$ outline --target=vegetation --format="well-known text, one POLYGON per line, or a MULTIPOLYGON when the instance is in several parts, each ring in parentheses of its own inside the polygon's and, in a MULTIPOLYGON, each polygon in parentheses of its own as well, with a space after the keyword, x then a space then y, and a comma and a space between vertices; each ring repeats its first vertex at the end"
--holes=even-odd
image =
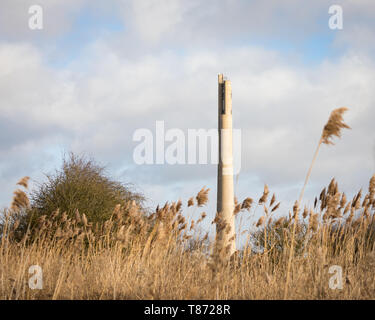
MULTIPOLYGON (((141 194, 131 191, 132 187, 110 179, 105 173, 104 167, 100 166, 93 161, 84 157, 80 157, 71 153, 68 158, 64 158, 61 170, 57 170, 54 174, 47 175, 47 181, 39 185, 38 188, 31 193, 31 198, 30 205, 27 205, 23 213, 24 219, 20 221, 24 227, 29 224, 33 225, 40 217, 44 216, 47 220, 58 210, 69 218, 76 216, 76 211, 81 212, 84 217, 94 223, 101 223, 109 219, 112 213, 113 209, 116 205, 126 206, 127 203, 134 201, 142 208, 144 198, 141 194)), ((21 185, 27 184, 27 176, 21 181, 21 185)), ((16 192, 23 192, 19 190, 16 192)))
MULTIPOLYGON (((111 194, 101 191, 109 189, 82 189, 91 186, 90 179, 101 175, 70 174, 78 167, 89 173, 83 164, 70 161, 66 171, 51 178, 46 186, 39 189, 39 198, 34 196, 30 202, 26 190, 16 190, 11 208, 5 210, 1 224, 0 253, 0 299, 284 299, 375 299, 375 247, 375 174, 370 180, 366 195, 361 189, 350 201, 334 179, 315 199, 313 207, 300 210, 301 200, 313 163, 310 167, 301 195, 288 215, 274 218, 280 206, 275 194, 271 197, 267 184, 257 202, 249 197, 240 202, 236 201, 234 216, 240 212, 254 216, 255 205, 263 207, 263 215, 253 224, 254 230, 239 230, 239 234, 245 234, 247 241, 234 255, 228 257, 226 245, 210 237, 210 233, 201 234, 201 226, 208 216, 205 212, 201 212, 200 219, 192 220, 188 213, 191 206, 195 210, 202 210, 208 201, 208 189, 203 188, 196 196, 189 199, 184 207, 182 201, 167 203, 147 216, 137 199, 119 197, 100 202, 100 195, 111 194), (43 271, 43 290, 30 290, 28 283, 30 277, 28 270, 31 265, 40 265, 43 271), (19 233, 23 214, 34 206, 44 214, 38 216, 33 224, 27 224, 27 232, 19 233), (331 266, 342 267, 341 288, 331 288, 331 266), (87 193, 93 198, 95 205, 86 200, 87 193), (79 196, 75 197, 70 186, 74 187, 79 196), (55 190, 64 191, 56 195, 55 190)), ((342 108, 331 116, 323 132, 318 148, 334 135, 339 136, 342 126, 342 108)), ((217 214, 211 223, 218 228, 229 228, 217 214)), ((28 188, 28 179, 24 178, 18 184, 24 189, 28 188)))
MULTIPOLYGON (((264 214, 256 232, 248 234, 249 240, 244 247, 226 261, 215 255, 215 242, 207 234, 203 235, 198 231, 201 224, 207 217, 203 211, 199 220, 188 222, 181 202, 169 204, 156 210, 146 220, 141 218, 143 213, 134 202, 124 206, 117 206, 108 220, 99 226, 86 221, 80 213, 72 218, 63 213, 56 213, 48 219, 41 217, 34 231, 38 236, 29 243, 27 234, 19 242, 13 237, 17 230, 17 223, 11 225, 7 222, 14 211, 8 209, 0 245, 0 299, 282 299, 285 291, 288 256, 295 219, 291 216, 273 220, 272 216, 278 209, 271 212, 276 205, 263 197, 264 214), (40 265, 43 270, 43 290, 31 290, 28 286, 28 268, 32 265, 40 265)), ((374 276, 375 258, 374 247, 375 225, 374 213, 375 203, 374 193, 375 175, 371 180, 369 193, 363 196, 360 191, 352 201, 347 201, 344 194, 338 191, 337 184, 333 181, 327 191, 323 191, 315 207, 304 212, 296 230, 296 248, 294 252, 287 299, 375 299, 375 281, 374 276), (330 269, 334 264, 343 268, 343 290, 329 288, 330 269)), ((201 197, 193 206, 203 205, 201 197)), ((253 209, 247 207, 248 214, 252 215, 253 209)))

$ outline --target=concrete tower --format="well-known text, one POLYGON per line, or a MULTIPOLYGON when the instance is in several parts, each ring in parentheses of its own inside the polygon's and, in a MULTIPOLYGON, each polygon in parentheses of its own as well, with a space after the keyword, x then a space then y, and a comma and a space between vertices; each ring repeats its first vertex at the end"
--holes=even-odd
POLYGON ((232 121, 232 98, 231 81, 224 79, 223 74, 218 74, 218 118, 219 140, 219 153, 218 176, 217 193, 217 211, 220 218, 230 227, 230 231, 224 230, 217 224, 217 233, 218 239, 225 247, 229 246, 229 254, 234 253, 236 249, 234 236, 235 234, 234 200, 233 171, 232 121))

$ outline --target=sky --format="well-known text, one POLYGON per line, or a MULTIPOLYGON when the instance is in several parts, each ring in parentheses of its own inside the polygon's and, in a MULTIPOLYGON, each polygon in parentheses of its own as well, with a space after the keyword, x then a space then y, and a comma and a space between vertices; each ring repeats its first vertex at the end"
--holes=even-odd
POLYGON ((210 188, 210 202, 206 212, 211 218, 215 215, 217 169, 215 165, 137 165, 133 159, 133 151, 139 143, 132 140, 136 129, 144 128, 155 132, 155 121, 164 121, 166 130, 176 128, 186 133, 188 129, 209 129, 217 127, 217 74, 222 73, 231 80, 233 92, 233 127, 242 131, 241 170, 235 181, 235 193, 240 201, 248 196, 259 200, 265 183, 282 203, 280 213, 287 213, 298 196, 322 130, 332 110, 344 106, 349 108, 344 120, 353 129, 344 131, 341 140, 336 139, 334 146, 322 146, 305 194, 304 202, 309 205, 334 176, 341 190, 351 196, 361 188, 367 188, 369 179, 375 172, 375 89, 375 2, 371 0, 312 1, 292 0, 189 0, 107 0, 1 0, 0 9, 0 207, 9 206, 17 180, 30 175, 32 189, 61 164, 63 155, 70 151, 91 157, 104 166, 114 179, 135 185, 137 190, 144 193, 151 208, 166 201, 186 200, 197 193, 203 186, 210 188), (39 4, 43 10, 43 30, 29 29, 29 7, 39 4), (343 29, 329 29, 330 5, 340 5, 343 11, 343 29))

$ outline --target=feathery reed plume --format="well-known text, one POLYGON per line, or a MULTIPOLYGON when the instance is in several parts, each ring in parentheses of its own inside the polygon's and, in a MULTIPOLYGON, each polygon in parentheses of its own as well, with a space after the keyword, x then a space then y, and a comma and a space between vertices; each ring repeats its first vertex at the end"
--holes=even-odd
POLYGON ((31 177, 26 176, 24 177, 20 180, 17 183, 17 185, 23 186, 26 190, 28 187, 28 182, 30 178, 31 177))
POLYGON ((176 210, 179 211, 181 210, 182 205, 182 201, 180 200, 179 199, 176 205, 176 210))
POLYGON ((84 226, 87 227, 88 225, 88 221, 86 216, 84 212, 82 215, 82 221, 84 226))
MULTIPOLYGON (((321 144, 333 144, 331 140, 334 136, 341 137, 341 129, 345 128, 349 129, 349 126, 343 122, 343 113, 349 109, 343 107, 343 108, 339 108, 332 111, 328 121, 324 127, 316 150, 311 163, 302 188, 298 201, 298 208, 301 203, 308 180, 311 174, 312 169, 317 157, 321 144)), ((291 243, 288 261, 287 270, 287 275, 284 293, 284 299, 286 299, 288 294, 288 290, 290 275, 290 269, 293 255, 294 251, 294 243, 296 227, 297 223, 294 223, 292 233, 291 243)), ((295 218, 297 221, 298 217, 298 213, 295 218)), ((335 191, 337 190, 337 186, 335 186, 335 191)))
POLYGON ((242 210, 246 210, 250 211, 251 207, 253 203, 253 199, 249 197, 245 199, 244 200, 242 203, 241 208, 242 210))
POLYGON ((188 201, 188 207, 189 207, 194 205, 194 199, 192 196, 188 201))
POLYGON ((360 202, 362 195, 362 190, 361 188, 357 195, 353 198, 352 205, 352 207, 356 209, 357 211, 360 207, 360 202))
POLYGON ((261 197, 258 202, 259 204, 263 204, 263 203, 267 202, 267 199, 269 192, 268 186, 265 183, 264 190, 262 197, 261 197))
POLYGON ((281 227, 283 224, 286 218, 285 217, 281 217, 275 222, 275 226, 277 227, 281 227))
POLYGON ((77 223, 80 223, 81 221, 81 217, 79 213, 79 211, 77 208, 75 211, 75 218, 77 223))
POLYGON ((267 217, 268 217, 269 213, 268 208, 267 209, 266 205, 264 205, 264 211, 267 217))
POLYGON ((305 205, 304 210, 302 215, 304 219, 306 218, 308 214, 308 210, 306 206, 305 205))
POLYGON ((326 188, 324 188, 321 192, 319 198, 319 200, 323 201, 324 197, 325 199, 326 192, 326 188))
POLYGON ((346 203, 347 203, 347 198, 344 192, 342 195, 342 197, 340 203, 340 207, 343 208, 344 208, 346 203))
POLYGON ((336 182, 334 178, 333 177, 328 187, 328 189, 327 193, 331 195, 334 195, 335 194, 336 186, 336 182))
POLYGON ((61 218, 61 222, 63 223, 67 221, 68 219, 67 213, 65 212, 64 211, 61 218))
POLYGON ((267 223, 267 225, 271 225, 272 221, 273 221, 272 217, 270 217, 267 223))
POLYGON ((298 201, 295 201, 293 208, 293 219, 297 220, 298 218, 299 209, 299 205, 298 201))
POLYGON ((274 192, 270 202, 270 206, 271 206, 275 203, 276 199, 275 193, 274 192))
POLYGON ((314 231, 316 231, 317 230, 319 221, 318 220, 318 214, 316 214, 312 213, 311 215, 310 213, 309 223, 309 227, 314 231))
POLYGON ((370 180, 369 185, 369 192, 370 200, 373 200, 375 196, 375 173, 370 180))
POLYGON ((238 203, 237 205, 236 203, 233 214, 236 215, 241 211, 241 203, 238 203))
POLYGON ((11 205, 11 209, 14 210, 19 210, 22 208, 28 208, 30 204, 29 201, 29 200, 25 192, 19 189, 18 188, 15 192, 14 190, 14 196, 11 205))
POLYGON ((347 214, 349 211, 351 207, 351 202, 349 202, 345 207, 344 212, 343 210, 343 215, 347 214))
POLYGON ((199 192, 196 197, 198 207, 200 207, 204 205, 208 202, 208 193, 210 189, 205 189, 205 187, 203 187, 199 192))
POLYGON ((327 144, 333 144, 333 142, 329 139, 332 139, 336 135, 339 139, 341 136, 341 129, 345 128, 350 129, 348 125, 343 122, 343 114, 349 109, 345 107, 343 107, 333 110, 326 125, 325 125, 323 130, 321 140, 322 138, 322 143, 327 144))
POLYGON ((278 202, 271 210, 271 212, 273 212, 277 210, 280 206, 281 202, 278 202))
POLYGON ((265 221, 265 217, 263 216, 261 216, 257 222, 256 227, 262 226, 263 225, 265 221))
POLYGON ((199 222, 203 221, 203 218, 204 220, 207 215, 204 211, 201 215, 201 216, 197 221, 197 223, 201 223, 199 222))
POLYGON ((195 226, 195 221, 193 220, 191 220, 190 229, 189 228, 190 232, 195 226))

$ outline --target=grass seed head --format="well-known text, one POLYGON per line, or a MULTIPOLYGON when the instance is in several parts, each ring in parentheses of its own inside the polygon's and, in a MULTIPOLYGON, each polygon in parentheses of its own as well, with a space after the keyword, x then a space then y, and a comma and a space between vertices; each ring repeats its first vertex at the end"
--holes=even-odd
POLYGON ((241 211, 241 203, 239 203, 236 205, 235 206, 233 214, 236 215, 241 211))
POLYGON ((30 178, 31 177, 26 176, 24 177, 20 180, 17 183, 17 185, 23 186, 26 190, 28 187, 28 182, 30 178))
POLYGON ((14 190, 14 196, 11 205, 11 209, 14 210, 19 210, 23 208, 29 208, 30 204, 28 197, 25 192, 19 189, 18 188, 15 192, 14 190))
POLYGON ((259 199, 258 203, 259 201, 259 204, 263 204, 263 203, 267 202, 267 199, 269 192, 268 186, 265 183, 264 190, 262 197, 259 199))
POLYGON ((347 108, 344 107, 333 110, 331 113, 328 121, 324 127, 321 138, 322 138, 322 143, 327 144, 333 144, 332 140, 333 136, 335 136, 339 138, 341 137, 341 129, 345 128, 350 129, 348 125, 343 122, 343 114, 349 109, 347 108))
POLYGON ((265 217, 263 216, 261 216, 257 222, 256 225, 256 227, 262 226, 263 225, 265 221, 265 217))
POLYGON ((375 173, 370 180, 369 185, 369 191, 370 199, 373 200, 374 200, 375 196, 375 173))
POLYGON ((251 207, 253 203, 253 199, 249 197, 247 198, 242 202, 241 209, 250 211, 251 207))
POLYGON ((190 207, 194 205, 194 199, 192 196, 188 201, 188 207, 190 207))
POLYGON ((198 207, 200 207, 204 205, 208 202, 208 193, 210 190, 209 188, 207 189, 206 190, 204 186, 199 192, 196 197, 198 207))

